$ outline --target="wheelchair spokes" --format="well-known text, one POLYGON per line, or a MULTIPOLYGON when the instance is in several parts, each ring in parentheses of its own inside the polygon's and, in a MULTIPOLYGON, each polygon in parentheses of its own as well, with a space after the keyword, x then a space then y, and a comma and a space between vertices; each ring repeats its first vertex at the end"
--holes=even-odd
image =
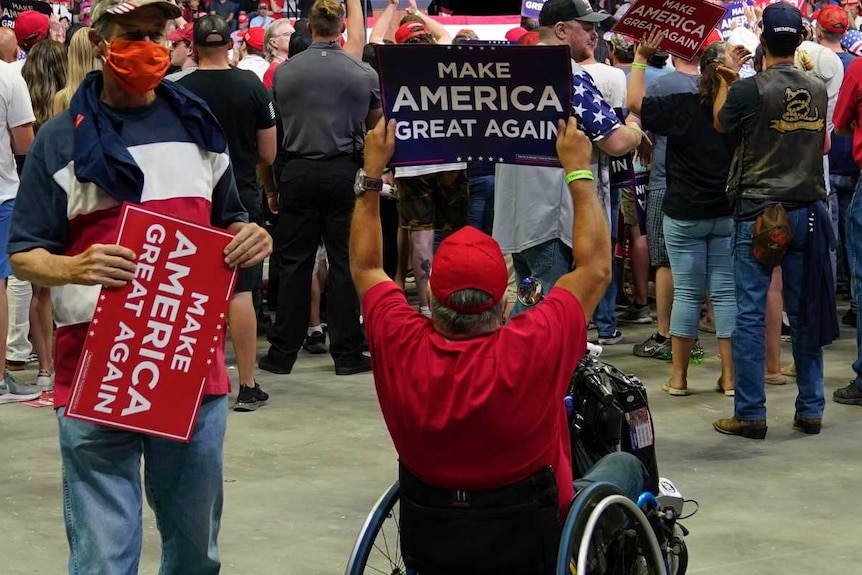
POLYGON ((386 575, 406 575, 407 571, 401 554, 400 541, 399 506, 395 505, 386 516, 371 549, 364 573, 368 574, 375 573, 386 575))

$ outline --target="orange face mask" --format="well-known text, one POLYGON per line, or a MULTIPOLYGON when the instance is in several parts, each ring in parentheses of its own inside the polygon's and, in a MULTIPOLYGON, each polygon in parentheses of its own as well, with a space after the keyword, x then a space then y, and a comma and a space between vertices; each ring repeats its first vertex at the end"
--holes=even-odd
POLYGON ((170 54, 168 49, 162 45, 147 41, 113 40, 109 45, 109 50, 105 62, 122 88, 130 94, 141 95, 153 90, 159 83, 170 65, 170 54))

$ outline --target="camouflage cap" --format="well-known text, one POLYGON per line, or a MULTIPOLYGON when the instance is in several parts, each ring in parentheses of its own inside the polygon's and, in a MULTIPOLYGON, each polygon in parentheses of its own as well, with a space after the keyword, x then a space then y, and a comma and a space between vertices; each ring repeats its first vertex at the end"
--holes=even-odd
POLYGON ((172 19, 180 17, 182 13, 181 8, 168 0, 94 0, 91 9, 91 23, 95 23, 106 14, 119 15, 126 14, 148 5, 157 5, 164 11, 167 18, 172 19))

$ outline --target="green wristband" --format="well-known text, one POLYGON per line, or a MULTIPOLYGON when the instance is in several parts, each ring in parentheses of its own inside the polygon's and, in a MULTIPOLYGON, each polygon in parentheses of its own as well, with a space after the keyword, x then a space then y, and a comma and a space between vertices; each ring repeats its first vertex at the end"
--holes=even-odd
POLYGON ((647 69, 647 65, 645 64, 635 62, 631 64, 632 69, 648 70, 647 69))
POLYGON ((577 170, 567 174, 564 182, 568 185, 577 180, 595 180, 591 170, 577 170))

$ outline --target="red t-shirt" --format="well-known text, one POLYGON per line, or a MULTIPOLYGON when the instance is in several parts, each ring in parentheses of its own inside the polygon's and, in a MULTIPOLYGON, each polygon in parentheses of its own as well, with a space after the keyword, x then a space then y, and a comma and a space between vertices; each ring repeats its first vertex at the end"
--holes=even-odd
POLYGON ((403 292, 391 281, 374 286, 365 296, 364 310, 375 381, 382 413, 401 461, 410 471, 429 484, 443 488, 473 490, 495 488, 523 480, 549 464, 554 468, 559 489, 561 517, 565 514, 573 496, 571 450, 563 398, 576 365, 587 347, 584 313, 578 300, 568 291, 556 287, 540 305, 518 315, 493 334, 462 341, 449 341, 433 329, 432 323, 409 305, 403 292))
POLYGON ((845 72, 844 80, 839 92, 833 116, 833 123, 838 128, 848 128, 854 120, 856 124, 853 134, 853 155, 856 165, 862 167, 862 58, 857 58, 849 64, 845 72))
POLYGON ((268 90, 272 90, 273 88, 274 75, 276 68, 284 61, 277 60, 273 60, 270 65, 266 72, 264 73, 263 80, 264 87, 268 90))

